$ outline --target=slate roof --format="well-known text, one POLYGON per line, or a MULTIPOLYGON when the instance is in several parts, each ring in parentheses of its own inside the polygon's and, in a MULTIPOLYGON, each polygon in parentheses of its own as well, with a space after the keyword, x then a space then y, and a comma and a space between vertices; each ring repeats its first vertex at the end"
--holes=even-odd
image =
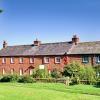
POLYGON ((84 42, 78 43, 78 44, 73 46, 71 50, 70 49, 69 54, 100 54, 100 41, 96 41, 92 42, 84 42))
POLYGON ((41 55, 39 56, 44 55, 64 55, 65 53, 70 54, 100 54, 100 41, 95 41, 93 42, 81 42, 76 45, 73 45, 72 42, 66 42, 50 43, 40 44, 39 46, 29 45, 22 45, 12 46, 8 46, 5 48, 0 50, 0 56, 37 56, 41 55))
POLYGON ((5 48, 0 50, 0 56, 30 56, 45 55, 62 55, 68 52, 71 47, 72 47, 72 43, 70 42, 59 42, 57 43, 50 43, 40 44, 39 46, 29 45, 24 45, 12 46, 8 46, 5 48))

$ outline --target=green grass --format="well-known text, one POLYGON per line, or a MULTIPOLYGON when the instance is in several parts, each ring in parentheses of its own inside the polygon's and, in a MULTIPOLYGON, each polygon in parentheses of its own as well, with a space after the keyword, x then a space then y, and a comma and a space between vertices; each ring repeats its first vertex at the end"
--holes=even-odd
POLYGON ((89 85, 79 85, 71 86, 67 86, 63 84, 45 83, 38 83, 28 84, 12 83, 0 83, 0 100, 100 100, 100 88, 97 88, 93 86, 89 85))

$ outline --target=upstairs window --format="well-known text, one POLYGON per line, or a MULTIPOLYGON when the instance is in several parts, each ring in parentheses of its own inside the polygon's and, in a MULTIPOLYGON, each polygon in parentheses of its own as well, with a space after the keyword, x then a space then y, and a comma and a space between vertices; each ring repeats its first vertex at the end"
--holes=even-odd
POLYGON ((29 62, 32 63, 34 63, 34 58, 32 56, 30 59, 29 57, 29 62))
POLYGON ((23 63, 23 58, 21 56, 19 59, 19 63, 23 63))
POLYGON ((60 63, 61 61, 61 57, 55 57, 55 63, 60 63))
POLYGON ((96 56, 96 63, 100 63, 100 56, 96 56))
POLYGON ((44 63, 49 63, 49 57, 44 57, 44 63))
POLYGON ((2 63, 5 64, 6 62, 6 58, 2 58, 2 63))
POLYGON ((89 63, 89 57, 87 56, 82 56, 82 63, 89 63))
POLYGON ((14 63, 14 58, 12 56, 10 59, 11 64, 12 63, 14 63))

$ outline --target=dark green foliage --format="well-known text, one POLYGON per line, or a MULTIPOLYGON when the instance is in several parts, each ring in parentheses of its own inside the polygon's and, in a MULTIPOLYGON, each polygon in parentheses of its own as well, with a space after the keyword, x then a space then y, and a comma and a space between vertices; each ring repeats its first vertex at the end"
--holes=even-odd
POLYGON ((79 73, 79 76, 80 80, 87 80, 88 84, 94 84, 96 81, 96 73, 92 66, 88 66, 86 67, 82 67, 79 73))
POLYGON ((79 78, 80 77, 72 77, 71 80, 70 85, 75 85, 80 83, 79 78))
POLYGON ((97 79, 99 77, 100 79, 100 65, 98 65, 93 68, 95 68, 97 79))
POLYGON ((96 73, 93 67, 91 66, 84 66, 80 65, 77 63, 72 63, 68 65, 64 68, 64 70, 63 75, 66 76, 70 76, 71 80, 71 84, 77 84, 81 81, 87 82, 85 83, 87 84, 92 84, 96 83, 96 73))
POLYGON ((38 70, 34 70, 32 76, 34 78, 47 78, 48 77, 48 73, 46 69, 36 69, 38 70))
POLYGON ((80 70, 80 65, 77 63, 73 63, 66 65, 63 72, 63 76, 66 76, 64 77, 68 76, 72 77, 73 75, 73 77, 77 76, 80 70))
POLYGON ((0 80, 0 82, 13 82, 17 80, 18 76, 16 75, 4 75, 6 76, 2 76, 0 80))
POLYGON ((11 78, 8 74, 7 76, 3 76, 0 80, 0 82, 10 82, 11 80, 11 78))
POLYGON ((51 77, 56 78, 61 78, 62 76, 61 72, 56 70, 55 68, 52 72, 51 70, 51 77))
POLYGON ((32 83, 36 81, 30 76, 21 76, 18 78, 18 82, 21 83, 32 83))

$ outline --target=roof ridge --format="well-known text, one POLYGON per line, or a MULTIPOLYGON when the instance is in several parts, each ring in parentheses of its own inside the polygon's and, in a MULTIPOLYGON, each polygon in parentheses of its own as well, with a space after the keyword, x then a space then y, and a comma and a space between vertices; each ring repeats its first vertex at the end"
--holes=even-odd
POLYGON ((100 42, 100 41, 87 41, 85 42, 78 42, 81 43, 91 43, 96 42, 100 42))
POLYGON ((32 46, 32 44, 27 44, 25 45, 11 45, 9 46, 9 45, 6 47, 11 47, 18 46, 32 46))
POLYGON ((71 43, 71 41, 67 41, 63 42, 57 42, 45 43, 40 43, 44 45, 45 44, 54 44, 65 43, 71 43))

